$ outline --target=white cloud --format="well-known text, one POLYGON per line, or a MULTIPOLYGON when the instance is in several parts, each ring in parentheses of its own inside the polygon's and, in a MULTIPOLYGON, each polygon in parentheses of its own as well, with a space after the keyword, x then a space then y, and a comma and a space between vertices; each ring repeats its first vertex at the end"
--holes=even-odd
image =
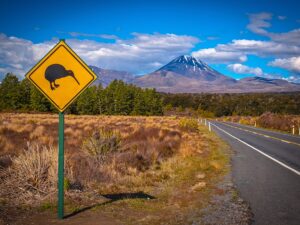
POLYGON ((33 63, 41 58, 40 56, 46 53, 50 49, 53 44, 47 42, 40 44, 33 44, 31 41, 15 37, 8 37, 4 34, 0 34, 0 72, 3 73, 12 72, 22 77, 33 64, 33 63))
POLYGON ((246 65, 235 63, 237 64, 231 64, 227 66, 228 69, 238 74, 245 74, 259 76, 263 76, 264 74, 261 68, 257 67, 255 68, 246 66, 246 65))
POLYGON ((205 61, 209 63, 239 63, 247 61, 247 55, 255 55, 263 57, 289 57, 294 56, 300 54, 300 46, 288 44, 289 43, 283 43, 272 41, 249 40, 245 39, 238 40, 232 40, 232 42, 225 44, 218 44, 215 48, 201 49, 192 53, 193 56, 205 61))
POLYGON ((297 57, 283 58, 276 59, 269 63, 268 65, 277 67, 289 70, 290 71, 295 72, 299 74, 300 74, 300 56, 297 57))
MULTIPOLYGON (((186 35, 164 34, 154 33, 156 34, 149 34, 133 33, 131 39, 118 39, 113 43, 106 43, 90 40, 68 39, 66 41, 87 64, 109 69, 123 70, 139 74, 149 72, 156 69, 158 65, 162 65, 179 55, 186 54, 200 41, 198 38, 186 35)), ((40 43, 34 43, 28 40, 15 37, 9 37, 4 34, 0 34, 0 72, 4 73, 9 72, 13 72, 21 77, 53 47, 58 40, 53 40, 40 43)), ((115 38, 111 37, 106 36, 106 38, 115 38)))
POLYGON ((88 40, 79 40, 73 39, 68 42, 81 57, 86 60, 88 64, 110 69, 123 70, 129 71, 135 73, 145 73, 157 69, 156 65, 161 65, 180 55, 188 53, 195 44, 199 42, 199 39, 191 36, 170 34, 147 34, 133 33, 133 39, 119 39, 114 43, 104 43, 88 40))
POLYGON ((270 41, 248 40, 243 39, 239 40, 234 40, 230 43, 226 44, 220 44, 216 46, 216 49, 220 51, 240 52, 245 54, 249 54, 261 56, 266 57, 264 56, 279 57, 283 57, 296 55, 300 53, 300 46, 294 45, 295 46, 282 42, 283 43, 278 42, 270 41))
MULTIPOLYGON (((279 43, 292 44, 299 47, 300 45, 299 41, 300 37, 300 29, 295 29, 288 32, 282 33, 270 33, 268 34, 270 38, 274 41, 275 41, 279 43)), ((291 47, 293 47, 292 45, 291 47)))
POLYGON ((248 14, 250 22, 247 26, 248 29, 253 32, 259 34, 264 35, 268 32, 263 28, 267 28, 271 26, 270 22, 268 21, 272 19, 272 15, 271 13, 263 12, 262 13, 252 14, 248 14))
POLYGON ((227 68, 237 74, 252 75, 266 78, 273 79, 283 79, 283 77, 282 76, 278 74, 274 74, 266 73, 259 67, 251 67, 241 64, 237 63, 235 64, 231 64, 227 66, 227 68))
POLYGON ((244 62, 247 60, 247 56, 241 52, 229 51, 219 51, 218 49, 214 48, 208 48, 206 49, 202 49, 198 51, 192 52, 192 56, 193 56, 208 63, 225 63, 240 62, 244 62))

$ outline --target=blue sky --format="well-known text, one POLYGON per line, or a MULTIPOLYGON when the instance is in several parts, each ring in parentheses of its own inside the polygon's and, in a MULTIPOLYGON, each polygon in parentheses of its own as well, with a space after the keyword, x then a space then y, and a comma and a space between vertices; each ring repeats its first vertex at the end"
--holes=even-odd
POLYGON ((281 78, 300 83, 300 2, 287 0, 281 1, 252 0, 228 1, 162 1, 112 1, 66 1, 29 1, 1 0, 0 15, 0 76, 11 71, 21 77, 61 38, 65 38, 68 44, 89 64, 104 68, 129 71, 135 74, 144 74, 157 69, 177 56, 184 54, 190 54, 207 63, 222 73, 238 79, 248 76, 260 76, 272 78, 281 78))

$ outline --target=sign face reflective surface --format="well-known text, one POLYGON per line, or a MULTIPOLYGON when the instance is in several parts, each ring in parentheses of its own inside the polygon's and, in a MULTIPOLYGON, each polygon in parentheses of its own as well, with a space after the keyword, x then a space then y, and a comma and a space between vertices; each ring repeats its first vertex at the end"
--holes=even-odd
POLYGON ((64 41, 60 41, 54 48, 47 53, 45 57, 30 70, 25 76, 50 100, 59 111, 63 112, 83 91, 86 88, 97 78, 96 74, 88 67, 64 41))

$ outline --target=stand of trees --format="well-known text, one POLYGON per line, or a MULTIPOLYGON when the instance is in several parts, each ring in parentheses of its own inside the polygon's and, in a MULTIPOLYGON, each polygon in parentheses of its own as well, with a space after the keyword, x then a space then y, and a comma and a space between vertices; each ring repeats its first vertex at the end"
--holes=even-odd
MULTIPOLYGON (((126 84, 122 81, 114 80, 108 87, 104 88, 101 85, 88 87, 67 109, 67 113, 78 114, 96 114, 119 115, 162 115, 163 111, 161 95, 156 92, 155 89, 142 89, 133 85, 126 84)), ((19 81, 15 75, 11 74, 7 74, 0 85, 0 111, 22 111, 26 112, 30 111, 41 112, 56 112, 56 110, 48 100, 26 79, 19 81)))
MULTIPOLYGON (((266 112, 300 115, 300 92, 288 93, 257 93, 235 94, 174 94, 158 93, 153 89, 143 89, 131 84, 127 84, 122 81, 114 80, 105 89, 101 85, 88 87, 68 108, 66 112, 74 114, 94 114, 117 115, 162 115, 163 111, 174 111, 175 108, 181 112, 188 109, 206 117, 214 117, 238 115, 245 116, 259 116, 266 112)), ((26 79, 19 81, 15 75, 11 74, 7 74, 0 85, 0 111, 49 112, 56 112, 56 110, 48 100, 26 79)))
POLYGON ((207 117, 214 117, 238 115, 249 116, 257 116, 261 115, 265 112, 269 112, 281 114, 293 114, 297 115, 300 114, 300 92, 295 92, 293 93, 260 93, 226 94, 162 94, 163 98, 163 103, 166 108, 177 108, 182 109, 189 108, 196 111, 200 114, 207 117))

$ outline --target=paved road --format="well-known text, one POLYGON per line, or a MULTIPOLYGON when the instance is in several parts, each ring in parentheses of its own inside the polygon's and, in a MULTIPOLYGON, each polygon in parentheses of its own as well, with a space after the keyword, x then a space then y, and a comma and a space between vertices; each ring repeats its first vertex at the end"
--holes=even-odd
POLYGON ((250 205, 254 214, 254 225, 300 225, 300 138, 295 136, 284 134, 232 123, 224 123, 211 121, 213 131, 230 144, 236 153, 232 158, 233 174, 233 178, 242 198, 244 198, 250 205))

